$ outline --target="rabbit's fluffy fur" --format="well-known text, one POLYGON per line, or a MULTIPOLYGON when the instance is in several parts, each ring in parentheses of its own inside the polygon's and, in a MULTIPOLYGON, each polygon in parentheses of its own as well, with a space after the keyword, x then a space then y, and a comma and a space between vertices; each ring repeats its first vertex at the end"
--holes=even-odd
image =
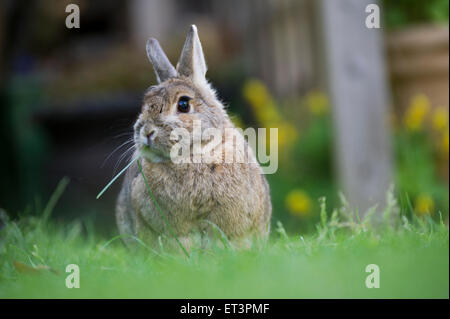
MULTIPOLYGON (((239 246, 247 246, 249 238, 266 238, 269 234, 271 211, 270 191, 265 176, 256 160, 239 163, 190 163, 178 164, 171 161, 169 155, 170 149, 175 142, 169 139, 173 128, 182 127, 192 132, 194 120, 201 120, 202 130, 209 128, 217 128, 223 131, 227 128, 235 129, 217 96, 205 79, 206 65, 196 28, 192 25, 176 70, 170 63, 156 40, 150 39, 147 45, 147 51, 156 73, 159 84, 151 87, 145 94, 141 113, 134 127, 135 133, 134 138, 137 157, 145 142, 145 138, 152 130, 154 134, 148 156, 141 157, 140 162, 151 191, 175 234, 186 249, 191 249, 195 241, 194 238, 210 237, 217 229, 213 225, 221 229, 231 242, 239 246), (191 112, 181 114, 177 109, 177 102, 181 96, 190 97, 191 112)), ((128 170, 117 202, 116 215, 119 230, 127 243, 133 242, 130 235, 135 236, 150 244, 159 244, 160 237, 170 241, 171 236, 152 199, 135 162, 128 170)), ((233 145, 222 143, 222 154, 233 145)), ((247 143, 242 135, 238 134, 238 143, 247 143)), ((254 159, 254 155, 251 151, 248 155, 254 159)))

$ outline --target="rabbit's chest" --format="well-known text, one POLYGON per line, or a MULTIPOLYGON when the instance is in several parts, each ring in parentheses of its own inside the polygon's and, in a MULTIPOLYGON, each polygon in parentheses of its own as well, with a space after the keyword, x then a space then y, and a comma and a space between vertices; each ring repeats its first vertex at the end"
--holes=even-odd
POLYGON ((215 197, 214 186, 215 181, 211 176, 199 174, 195 175, 185 174, 185 177, 175 176, 152 176, 147 179, 149 188, 141 176, 137 178, 133 181, 132 192, 133 204, 138 214, 153 228, 159 231, 164 229, 164 222, 161 215, 166 217, 172 227, 181 232, 189 231, 201 220, 207 217, 210 212, 214 210, 218 203, 215 197))

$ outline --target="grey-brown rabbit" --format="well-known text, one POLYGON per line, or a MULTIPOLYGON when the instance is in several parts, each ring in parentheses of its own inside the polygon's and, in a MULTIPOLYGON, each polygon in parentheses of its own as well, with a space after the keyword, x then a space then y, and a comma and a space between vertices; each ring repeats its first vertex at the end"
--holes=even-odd
MULTIPOLYGON (((143 100, 142 110, 134 126, 135 157, 140 156, 139 161, 150 188, 166 219, 175 234, 186 249, 191 250, 199 233, 208 237, 215 225, 223 231, 230 241, 240 247, 245 246, 248 238, 267 238, 270 226, 271 210, 270 191, 265 177, 252 152, 248 154, 251 160, 244 163, 174 163, 170 157, 170 151, 175 142, 170 137, 172 129, 183 128, 192 133, 194 121, 201 121, 202 129, 216 128, 222 131, 235 129, 214 91, 205 78, 207 68, 196 27, 192 25, 190 29, 176 69, 171 64, 156 39, 151 38, 147 43, 147 54, 157 75, 158 85, 150 87, 143 100)), ((147 188, 136 162, 128 170, 117 202, 116 215, 119 230, 126 242, 131 243, 131 234, 150 244, 159 242, 158 237, 170 240, 171 235, 147 188)), ((238 133, 238 143, 247 144, 243 136, 238 133)), ((223 142, 223 152, 232 146, 223 142)))

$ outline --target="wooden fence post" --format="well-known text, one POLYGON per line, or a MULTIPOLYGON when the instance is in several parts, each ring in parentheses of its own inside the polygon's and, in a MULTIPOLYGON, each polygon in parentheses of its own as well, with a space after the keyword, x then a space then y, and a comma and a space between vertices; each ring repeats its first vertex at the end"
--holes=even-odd
POLYGON ((377 4, 377 0, 319 0, 318 5, 325 67, 326 79, 332 107, 335 133, 335 152, 337 169, 341 188, 351 205, 358 210, 361 217, 373 205, 377 204, 380 211, 384 206, 387 191, 391 182, 391 162, 388 120, 389 95, 387 88, 383 48, 382 29, 367 28, 365 22, 368 15, 365 11, 367 5, 372 3, 377 4))

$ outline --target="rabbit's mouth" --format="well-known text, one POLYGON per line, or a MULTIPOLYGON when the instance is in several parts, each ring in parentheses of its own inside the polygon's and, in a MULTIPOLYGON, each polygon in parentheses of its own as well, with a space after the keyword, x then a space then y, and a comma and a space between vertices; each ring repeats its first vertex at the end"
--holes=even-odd
POLYGON ((148 145, 143 145, 140 150, 141 155, 147 160, 154 163, 157 163, 170 161, 170 157, 161 151, 155 148, 147 146, 148 145))

